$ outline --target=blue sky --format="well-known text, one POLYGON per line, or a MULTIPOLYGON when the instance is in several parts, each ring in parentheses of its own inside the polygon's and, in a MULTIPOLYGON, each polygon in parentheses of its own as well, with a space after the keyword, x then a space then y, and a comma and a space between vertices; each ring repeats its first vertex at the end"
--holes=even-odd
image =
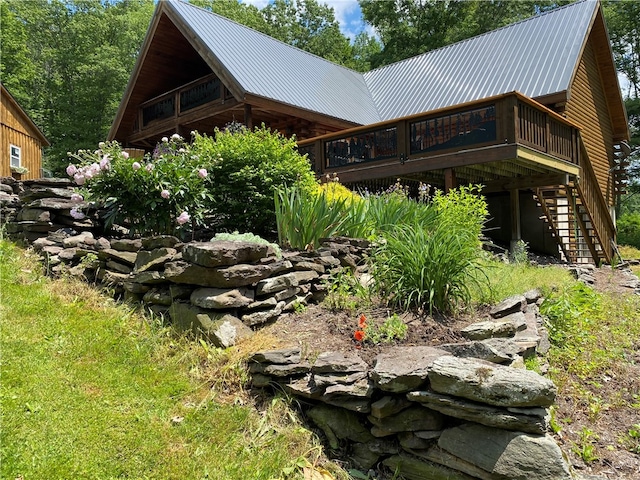
MULTIPOLYGON (((340 24, 342 32, 349 38, 352 39, 359 33, 366 28, 362 19, 361 11, 357 0, 319 0, 319 3, 324 3, 333 8, 335 13, 336 19, 340 24)), ((252 4, 261 9, 269 3, 269 0, 240 0, 244 3, 252 4)))

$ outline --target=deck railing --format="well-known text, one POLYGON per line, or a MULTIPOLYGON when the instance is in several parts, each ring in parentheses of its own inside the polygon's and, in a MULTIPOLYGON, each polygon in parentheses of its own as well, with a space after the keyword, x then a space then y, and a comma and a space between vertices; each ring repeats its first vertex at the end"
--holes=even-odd
POLYGON ((198 107, 209 104, 216 104, 222 102, 224 96, 226 95, 224 86, 216 76, 211 74, 177 88, 143 103, 140 106, 136 130, 140 131, 156 121, 178 117, 183 114, 198 107))
POLYGON ((299 151, 306 154, 318 173, 371 162, 388 163, 389 159, 396 159, 400 162, 495 145, 520 144, 574 164, 578 164, 577 139, 577 129, 557 114, 517 93, 512 93, 473 103, 369 126, 360 127, 299 142, 299 151))

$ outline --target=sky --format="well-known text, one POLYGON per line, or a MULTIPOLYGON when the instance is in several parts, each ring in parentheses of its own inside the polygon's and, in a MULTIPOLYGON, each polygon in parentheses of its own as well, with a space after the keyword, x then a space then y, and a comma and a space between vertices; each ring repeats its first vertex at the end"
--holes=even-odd
MULTIPOLYGON (((360 7, 357 0, 320 0, 317 2, 326 4, 334 9, 336 19, 340 24, 342 33, 349 38, 353 40, 358 33, 365 29, 365 25, 362 19, 360 7)), ((252 4, 261 9, 269 3, 269 0, 240 0, 244 3, 252 4)))

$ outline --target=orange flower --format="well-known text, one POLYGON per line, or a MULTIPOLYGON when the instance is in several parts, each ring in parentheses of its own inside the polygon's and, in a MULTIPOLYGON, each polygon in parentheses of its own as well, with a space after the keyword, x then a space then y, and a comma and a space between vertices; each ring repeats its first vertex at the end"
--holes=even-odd
POLYGON ((360 328, 366 328, 366 316, 363 314, 362 313, 359 319, 359 324, 360 328))
POLYGON ((354 334, 354 337, 356 341, 360 342, 364 340, 365 336, 365 332, 362 330, 356 330, 354 334))

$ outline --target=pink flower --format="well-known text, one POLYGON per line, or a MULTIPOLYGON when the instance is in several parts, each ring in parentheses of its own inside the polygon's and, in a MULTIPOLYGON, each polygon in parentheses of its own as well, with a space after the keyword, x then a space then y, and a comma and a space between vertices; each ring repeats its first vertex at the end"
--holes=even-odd
POLYGON ((71 196, 71 201, 72 201, 76 203, 82 202, 84 199, 82 195, 75 193, 74 192, 71 196))
POLYGON ((77 169, 74 164, 69 164, 67 168, 66 167, 66 172, 68 176, 74 176, 77 171, 77 169))
POLYGON ((82 212, 75 208, 74 208, 70 210, 70 213, 71 217, 77 220, 81 220, 85 218, 85 216, 82 212))
POLYGON ((101 160, 99 165, 101 170, 108 170, 110 167, 110 159, 108 155, 105 155, 101 160))
POLYGON ((169 190, 163 189, 160 194, 162 198, 167 199, 169 198, 170 194, 169 190))
POLYGON ((202 168, 198 170, 198 176, 203 179, 207 177, 208 173, 206 169, 202 168))
POLYGON ((122 155, 125 158, 123 159, 128 159, 130 155, 129 154, 128 152, 124 151, 123 150, 122 155))
POLYGON ((137 162, 135 162, 132 164, 132 168, 135 170, 139 170, 141 168, 141 164, 137 162))
POLYGON ((150 163, 146 165, 145 168, 147 172, 151 172, 154 168, 154 165, 150 163))
POLYGON ((85 177, 82 173, 78 172, 74 174, 74 180, 76 184, 81 186, 82 185, 85 183, 85 177))
POLYGON ((190 221, 190 215, 186 212, 182 212, 177 218, 176 220, 179 225, 183 225, 188 222, 190 221))

